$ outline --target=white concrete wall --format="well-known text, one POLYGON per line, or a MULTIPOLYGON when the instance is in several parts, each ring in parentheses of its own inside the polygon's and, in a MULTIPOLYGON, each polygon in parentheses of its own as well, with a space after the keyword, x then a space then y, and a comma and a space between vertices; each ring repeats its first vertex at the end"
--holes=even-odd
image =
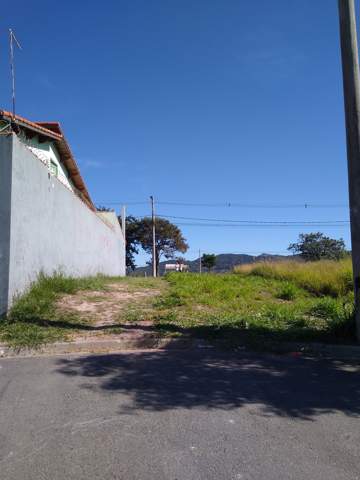
POLYGON ((9 286, 8 282, 9 274, 10 236, 10 220, 11 190, 12 160, 12 137, 0 136, 0 314, 6 310, 8 303, 8 294, 9 286))
MULTIPOLYGON (((112 276, 125 276, 125 248, 124 241, 119 223, 114 220, 115 214, 110 214, 105 222, 98 214, 93 212, 72 192, 57 179, 49 174, 48 168, 36 157, 28 149, 14 134, 13 137, 12 158, 1 158, 0 161, 6 164, 12 163, 11 172, 11 214, 8 288, 8 302, 10 303, 15 295, 23 292, 42 270, 46 275, 61 270, 64 274, 78 277, 92 275, 100 273, 112 276)), ((0 136, 0 153, 5 149, 1 147, 2 140, 0 136)), ((0 277, 2 283, 4 278, 0 277)))

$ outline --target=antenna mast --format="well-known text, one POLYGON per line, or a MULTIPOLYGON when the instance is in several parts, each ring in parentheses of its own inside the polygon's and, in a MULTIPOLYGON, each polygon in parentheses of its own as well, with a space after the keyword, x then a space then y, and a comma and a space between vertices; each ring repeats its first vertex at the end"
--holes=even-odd
POLYGON ((15 98, 15 76, 14 55, 14 41, 19 49, 22 50, 22 48, 11 28, 9 28, 10 53, 10 63, 12 82, 12 110, 13 118, 15 115, 15 105, 16 107, 15 98))

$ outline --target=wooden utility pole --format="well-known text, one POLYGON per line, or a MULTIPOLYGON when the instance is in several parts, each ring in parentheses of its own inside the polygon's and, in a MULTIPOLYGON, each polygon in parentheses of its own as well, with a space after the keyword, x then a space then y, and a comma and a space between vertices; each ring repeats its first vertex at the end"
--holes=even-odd
POLYGON ((154 197, 150 196, 152 212, 152 269, 153 277, 157 277, 156 253, 156 233, 155 216, 154 197))
POLYGON ((201 251, 199 248, 199 272, 201 275, 202 271, 202 260, 201 255, 201 251))
POLYGON ((124 204, 121 209, 121 227, 124 240, 125 254, 125 259, 126 257, 126 207, 124 204))
POLYGON ((348 169, 349 196, 350 212, 352 255, 354 286, 356 327, 358 341, 360 341, 360 225, 360 92, 359 65, 356 24, 355 9, 354 0, 338 0, 341 46, 344 97, 346 130, 348 169))

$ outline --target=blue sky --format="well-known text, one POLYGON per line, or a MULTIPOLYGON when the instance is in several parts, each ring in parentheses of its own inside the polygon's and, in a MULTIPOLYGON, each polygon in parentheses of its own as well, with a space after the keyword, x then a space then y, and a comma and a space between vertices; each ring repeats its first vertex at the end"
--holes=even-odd
MULTIPOLYGON (((4 3, 0 23, 0 107, 10 109, 10 90, 7 29, 12 26, 23 47, 23 52, 16 52, 17 90, 17 113, 32 120, 56 120, 61 122, 94 200, 98 204, 129 202, 128 212, 137 215, 149 214, 149 203, 136 205, 131 202, 146 202, 151 194, 158 200, 184 203, 301 204, 347 205, 347 174, 337 7, 336 0, 177 0, 144 0, 64 1, 56 3, 43 0, 17 0, 16 4, 4 3)), ((199 248, 207 252, 283 252, 301 231, 320 230, 306 227, 276 228, 246 228, 181 226, 190 246, 188 257, 195 258, 199 248)), ((158 205, 156 210, 163 215, 240 220, 298 221, 348 220, 348 208, 255 208, 158 205)), ((333 237, 343 237, 349 246, 348 226, 320 229, 333 237)), ((141 255, 138 263, 143 263, 146 257, 141 255)))

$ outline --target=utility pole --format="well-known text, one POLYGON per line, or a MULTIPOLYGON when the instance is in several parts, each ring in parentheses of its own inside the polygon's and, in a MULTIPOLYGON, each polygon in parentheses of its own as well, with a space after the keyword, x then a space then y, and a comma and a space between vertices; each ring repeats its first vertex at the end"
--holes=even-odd
POLYGON ((356 329, 358 341, 360 341, 360 95, 359 64, 357 38, 355 10, 354 0, 338 0, 341 47, 345 112, 348 170, 349 197, 353 270, 354 288, 356 329))
POLYGON ((202 271, 202 262, 201 253, 201 249, 199 249, 199 272, 201 275, 202 271))
POLYGON ((121 227, 124 240, 125 256, 126 259, 126 207, 124 204, 121 209, 121 227))
POLYGON ((152 269, 153 277, 157 277, 156 253, 156 233, 155 216, 154 197, 150 196, 152 212, 152 269))

